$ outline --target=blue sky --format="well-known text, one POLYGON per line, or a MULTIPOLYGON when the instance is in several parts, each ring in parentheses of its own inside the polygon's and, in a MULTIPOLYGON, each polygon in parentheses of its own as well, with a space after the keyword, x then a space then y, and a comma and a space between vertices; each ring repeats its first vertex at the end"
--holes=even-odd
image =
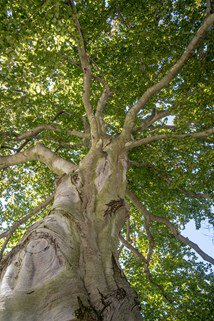
MULTIPOLYGON (((209 224, 207 220, 203 221, 200 229, 196 230, 194 221, 192 219, 186 226, 185 230, 181 231, 182 235, 187 237, 192 241, 198 245, 204 252, 213 257, 214 255, 214 228, 209 224)), ((204 260, 196 254, 198 253, 195 253, 200 259, 202 261, 204 260)))

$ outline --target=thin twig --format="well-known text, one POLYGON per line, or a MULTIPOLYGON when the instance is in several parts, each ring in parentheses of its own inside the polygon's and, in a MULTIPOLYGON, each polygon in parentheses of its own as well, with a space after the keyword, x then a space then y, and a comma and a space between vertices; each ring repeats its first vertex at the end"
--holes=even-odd
MULTIPOLYGON (((169 184, 171 184, 173 183, 172 179, 168 177, 165 173, 163 175, 163 172, 156 168, 153 164, 149 163, 140 163, 136 161, 129 160, 129 164, 141 168, 147 168, 153 172, 169 184)), ((213 195, 212 194, 202 193, 198 193, 186 190, 184 187, 180 186, 179 186, 175 188, 185 194, 194 198, 205 199, 212 199, 213 197, 213 195)))
POLYGON ((147 277, 152 284, 159 290, 166 301, 167 303, 172 304, 173 302, 173 300, 168 297, 164 290, 162 286, 156 282, 154 280, 151 274, 150 270, 148 266, 149 262, 142 253, 127 241, 120 235, 119 234, 119 238, 122 244, 127 248, 138 258, 143 262, 144 266, 144 271, 147 277))
POLYGON ((171 113, 170 111, 166 110, 162 111, 158 111, 155 109, 154 109, 151 115, 150 115, 145 119, 143 120, 141 125, 132 129, 133 132, 142 131, 146 129, 151 126, 154 122, 163 118, 170 115, 171 113))

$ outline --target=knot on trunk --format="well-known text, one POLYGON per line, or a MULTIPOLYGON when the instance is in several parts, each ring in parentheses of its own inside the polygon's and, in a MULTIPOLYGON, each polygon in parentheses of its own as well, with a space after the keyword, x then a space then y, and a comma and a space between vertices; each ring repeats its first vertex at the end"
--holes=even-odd
POLYGON ((105 296, 99 290, 99 293, 101 297, 101 301, 105 308, 112 304, 114 302, 115 304, 115 299, 117 299, 117 301, 120 301, 124 299, 127 295, 127 294, 124 288, 120 287, 119 287, 110 294, 105 296))
POLYGON ((126 296, 127 295, 125 290, 122 288, 118 288, 116 291, 115 295, 118 301, 123 300, 126 296))
POLYGON ((79 307, 75 312, 75 316, 78 320, 83 321, 102 321, 102 317, 97 312, 93 306, 89 305, 90 306, 85 306, 79 296, 78 298, 77 296, 79 307))
POLYGON ((112 214, 115 214, 118 209, 124 206, 125 206, 125 202, 124 199, 120 198, 119 199, 110 201, 107 205, 106 203, 107 209, 105 210, 104 217, 112 216, 112 214))

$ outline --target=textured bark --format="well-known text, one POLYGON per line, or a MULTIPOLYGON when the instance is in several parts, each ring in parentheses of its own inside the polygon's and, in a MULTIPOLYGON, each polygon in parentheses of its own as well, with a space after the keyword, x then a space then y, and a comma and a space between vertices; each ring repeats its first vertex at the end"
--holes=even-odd
POLYGON ((21 242, 3 262, 1 269, 0 298, 0 321, 68 321, 75 320, 132 321, 141 320, 136 294, 130 286, 120 269, 117 258, 118 234, 126 219, 128 214, 127 206, 124 200, 126 185, 126 154, 118 142, 113 143, 98 143, 95 148, 94 146, 79 166, 77 170, 60 177, 57 182, 56 192, 52 210, 44 220, 35 224, 28 230, 21 242))

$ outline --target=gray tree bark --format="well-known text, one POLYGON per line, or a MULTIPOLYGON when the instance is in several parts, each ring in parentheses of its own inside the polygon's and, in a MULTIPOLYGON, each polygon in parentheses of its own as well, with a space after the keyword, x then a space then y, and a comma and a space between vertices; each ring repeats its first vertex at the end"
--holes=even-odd
POLYGON ((118 235, 128 215, 128 210, 125 202, 126 176, 126 152, 116 140, 105 147, 99 143, 93 147, 76 170, 62 176, 57 180, 55 197, 51 212, 44 220, 33 225, 26 233, 22 240, 3 261, 1 268, 0 297, 0 321, 72 321, 76 320, 131 321, 142 321, 136 294, 121 271, 117 258, 118 235))

